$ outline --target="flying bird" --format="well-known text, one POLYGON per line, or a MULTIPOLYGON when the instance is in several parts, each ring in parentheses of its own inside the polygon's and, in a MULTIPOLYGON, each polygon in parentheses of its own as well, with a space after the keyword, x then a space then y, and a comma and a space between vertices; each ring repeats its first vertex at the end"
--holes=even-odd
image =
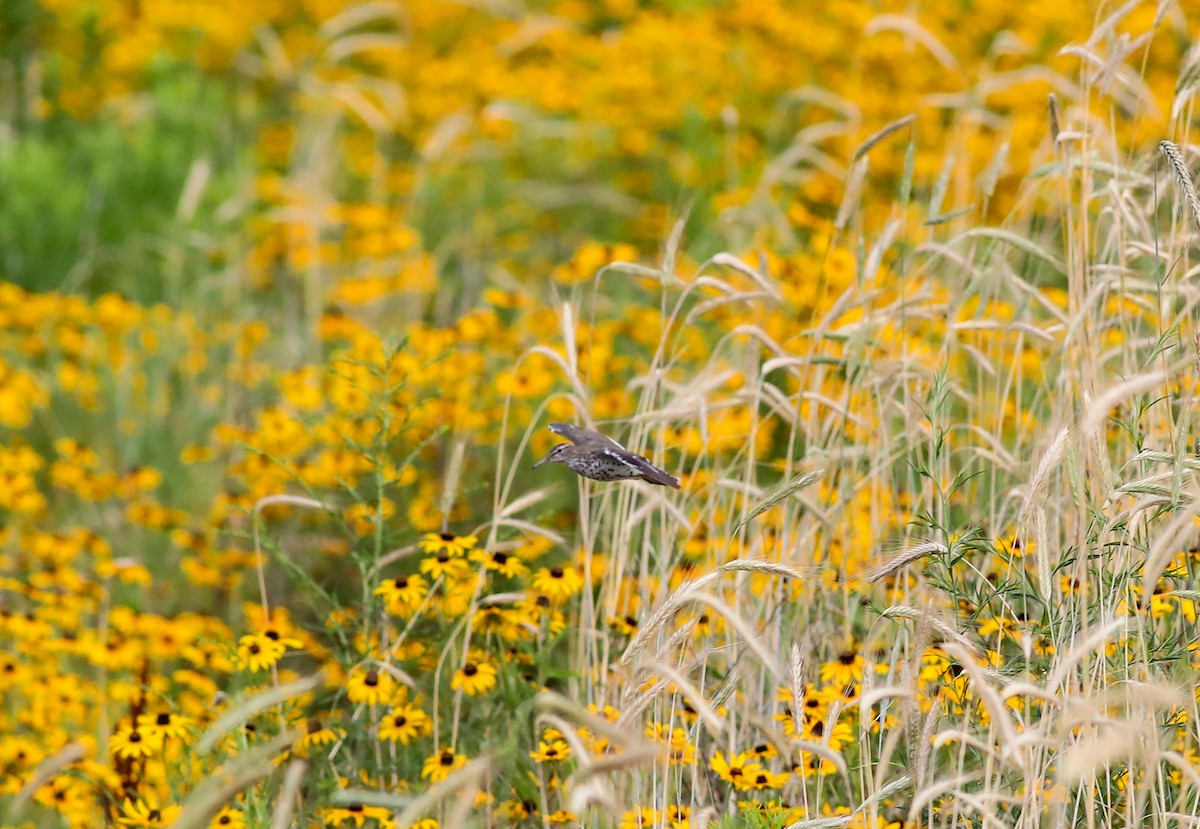
POLYGON ((595 431, 563 423, 550 423, 549 428, 552 432, 568 439, 575 445, 561 443, 554 446, 547 456, 534 465, 535 469, 547 463, 562 463, 577 474, 594 480, 606 482, 629 479, 640 479, 652 484, 680 489, 679 481, 638 454, 627 450, 617 442, 595 431))

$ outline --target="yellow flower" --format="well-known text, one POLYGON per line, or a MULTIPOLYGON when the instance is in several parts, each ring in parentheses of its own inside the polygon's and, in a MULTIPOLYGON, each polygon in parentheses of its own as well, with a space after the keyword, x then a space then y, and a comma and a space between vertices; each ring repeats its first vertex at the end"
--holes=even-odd
POLYGON ((433 555, 423 559, 419 566, 421 572, 434 579, 445 577, 456 579, 464 577, 469 572, 469 566, 465 560, 457 557, 449 551, 444 549, 438 551, 433 555))
POLYGON ((539 763, 548 762, 557 762, 568 758, 571 752, 569 745, 563 739, 557 739, 549 742, 543 741, 539 741, 539 745, 536 751, 530 752, 530 758, 539 763))
POLYGON ((783 787, 790 779, 791 775, 787 772, 773 773, 762 768, 750 776, 751 786, 756 789, 778 789, 783 787))
POLYGON ((740 790, 747 790, 755 787, 754 781, 759 772, 763 771, 762 766, 756 763, 750 762, 751 755, 743 752, 727 760, 723 752, 717 751, 711 761, 711 766, 721 779, 731 783, 740 790))
POLYGON ((543 567, 536 571, 532 578, 532 586, 538 591, 557 603, 563 601, 579 592, 583 587, 583 579, 577 568, 569 565, 561 566, 556 565, 552 567, 543 567))
POLYGON ((332 744, 343 735, 342 730, 333 728, 324 724, 318 718, 310 718, 305 724, 305 734, 296 741, 295 749, 298 756, 308 756, 309 750, 313 747, 318 747, 332 744))
POLYGON ((422 709, 410 704, 392 709, 382 720, 379 726, 378 735, 380 739, 408 745, 429 725, 429 718, 422 709))
POLYGON ((424 578, 417 574, 390 579, 385 579, 378 588, 374 591, 375 595, 383 596, 388 613, 403 618, 411 617, 425 600, 428 593, 428 584, 424 578))
POLYGON ((109 752, 122 759, 131 759, 135 760, 153 756, 161 752, 162 746, 162 735, 149 733, 136 728, 124 728, 112 735, 109 745, 109 752))
POLYGON ((241 810, 229 807, 223 807, 212 819, 209 824, 210 829, 242 829, 246 826, 245 815, 241 810))
POLYGON ((391 701, 397 690, 396 681, 388 674, 375 669, 364 671, 360 669, 355 671, 346 682, 347 698, 352 702, 370 705, 385 704, 391 701))
POLYGON ((835 661, 824 663, 820 669, 820 678, 822 682, 841 687, 852 683, 861 682, 863 669, 863 657, 855 650, 847 650, 840 653, 835 661))
POLYGON ((461 755, 457 755, 452 749, 445 748, 428 757, 424 762, 421 774, 422 778, 429 778, 431 783, 437 783, 448 777, 450 773, 466 764, 467 758, 461 755))
POLYGON ((194 727, 194 721, 187 717, 166 712, 153 715, 145 714, 138 717, 138 729, 148 736, 157 736, 161 738, 182 738, 190 734, 194 727))
POLYGON ((274 666, 286 651, 286 647, 283 643, 263 634, 248 634, 240 637, 237 652, 237 660, 239 667, 254 672, 264 670, 274 666))
POLYGON ((482 563, 487 570, 499 573, 504 576, 511 578, 516 578, 526 575, 529 571, 528 566, 515 555, 501 551, 489 551, 481 549, 472 550, 469 556, 470 560, 477 563, 482 563))
POLYGON ((469 660, 455 673, 451 680, 451 688, 456 690, 460 689, 469 696, 475 696, 488 692, 497 685, 497 670, 490 662, 469 660))
POLYGON ((458 536, 450 532, 434 533, 430 532, 421 537, 420 547, 426 554, 434 554, 440 551, 446 551, 452 556, 461 556, 474 548, 478 540, 476 536, 458 536))
POLYGON ((326 808, 318 810, 323 821, 326 826, 342 826, 350 823, 357 827, 363 827, 367 820, 374 821, 374 825, 383 826, 390 825, 388 821, 392 816, 392 812, 385 807, 371 806, 355 803, 344 807, 326 808))
POLYGON ((121 813, 117 818, 117 823, 122 826, 131 827, 143 827, 147 829, 154 827, 165 827, 174 824, 181 811, 181 807, 176 805, 160 806, 155 798, 149 797, 138 800, 125 800, 121 809, 121 813))

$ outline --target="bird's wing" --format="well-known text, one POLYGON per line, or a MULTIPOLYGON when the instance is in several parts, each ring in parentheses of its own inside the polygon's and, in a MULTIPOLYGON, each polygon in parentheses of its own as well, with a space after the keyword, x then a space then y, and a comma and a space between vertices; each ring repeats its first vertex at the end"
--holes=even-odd
POLYGON ((606 456, 610 457, 635 470, 648 482, 677 489, 681 488, 678 480, 661 469, 655 466, 641 456, 623 449, 617 449, 605 448, 603 451, 606 456))
POLYGON ((599 443, 606 446, 611 446, 624 451, 624 447, 614 440, 597 432, 565 423, 551 423, 548 428, 556 434, 564 437, 578 445, 583 445, 589 443, 599 443))
POLYGON ((548 428, 554 433, 568 439, 573 443, 579 443, 583 436, 580 429, 570 424, 560 423, 551 423, 548 428))

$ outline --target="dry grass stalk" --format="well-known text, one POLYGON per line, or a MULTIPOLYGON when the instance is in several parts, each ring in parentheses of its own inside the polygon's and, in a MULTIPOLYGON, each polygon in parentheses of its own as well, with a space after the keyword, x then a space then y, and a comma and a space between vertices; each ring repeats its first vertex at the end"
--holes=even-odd
POLYGON ((287 700, 304 694, 321 686, 323 679, 321 674, 317 673, 264 691, 245 700, 240 704, 221 715, 208 728, 197 743, 197 750, 201 755, 210 752, 223 737, 231 730, 242 725, 255 715, 287 700))
POLYGON ((950 551, 944 544, 934 541, 917 543, 868 572, 865 579, 868 584, 875 583, 892 575, 913 562, 930 555, 944 555, 950 551))
POLYGON ((251 784, 275 773, 278 756, 290 747, 301 734, 296 730, 287 730, 267 741, 243 752, 230 762, 217 774, 209 778, 194 790, 184 802, 179 816, 173 825, 174 829, 192 829, 207 825, 214 815, 236 794, 251 784))
MULTIPOLYGON (((468 798, 467 803, 468 807, 485 780, 492 764, 488 758, 482 757, 469 762, 413 799, 395 819, 398 826, 411 826, 416 823, 420 816, 428 812, 435 806, 456 793, 460 793, 468 798)), ((446 822, 450 826, 462 826, 462 815, 456 823, 446 822)))
POLYGON ((284 775, 284 780, 273 811, 270 825, 270 829, 286 829, 291 823, 291 819, 299 802, 301 786, 307 774, 309 766, 308 761, 301 759, 293 759, 288 763, 284 775))
POLYGON ((84 744, 74 741, 41 762, 37 768, 13 798, 6 815, 6 822, 12 824, 24 813, 36 791, 69 766, 83 759, 87 753, 84 744))
POLYGON ((1181 152, 1174 142, 1165 139, 1159 142, 1160 150, 1166 159, 1182 191, 1185 202, 1190 209, 1196 230, 1200 232, 1200 199, 1181 152))

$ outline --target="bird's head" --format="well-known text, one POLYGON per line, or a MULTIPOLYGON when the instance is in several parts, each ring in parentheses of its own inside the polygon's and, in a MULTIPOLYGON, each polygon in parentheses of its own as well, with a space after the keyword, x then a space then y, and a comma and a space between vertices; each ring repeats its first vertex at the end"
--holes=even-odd
POLYGON ((546 457, 534 464, 533 468, 535 469, 547 463, 561 463, 565 461, 567 451, 571 445, 566 443, 560 443, 553 447, 546 457))

